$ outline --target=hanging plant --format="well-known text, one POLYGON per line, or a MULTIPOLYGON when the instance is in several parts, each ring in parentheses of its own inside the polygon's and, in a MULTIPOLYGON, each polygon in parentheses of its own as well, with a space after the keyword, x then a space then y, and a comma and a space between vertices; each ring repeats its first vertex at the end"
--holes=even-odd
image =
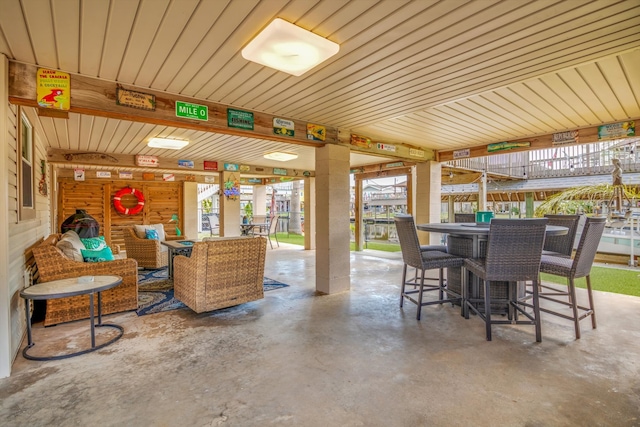
POLYGON ((240 182, 236 179, 234 175, 231 175, 229 179, 224 182, 224 188, 223 192, 227 199, 232 200, 238 200, 240 197, 240 182))

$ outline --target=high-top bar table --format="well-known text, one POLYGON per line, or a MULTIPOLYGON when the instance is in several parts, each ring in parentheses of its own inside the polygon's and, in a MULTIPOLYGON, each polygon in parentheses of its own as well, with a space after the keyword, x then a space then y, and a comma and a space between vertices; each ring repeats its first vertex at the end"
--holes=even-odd
MULTIPOLYGON (((488 240, 490 223, 430 223, 428 224, 417 224, 417 230, 446 234, 450 236, 456 236, 466 238, 472 240, 472 252, 471 257, 476 258, 482 256, 480 242, 488 240)), ((553 236, 568 234, 568 227, 546 225, 546 236, 553 236)), ((459 254, 451 253, 455 255, 466 255, 464 254, 459 254)))
MULTIPOLYGON (((415 225, 418 230, 423 231, 446 234, 448 235, 447 243, 449 254, 456 255, 467 258, 476 258, 485 256, 486 242, 488 238, 490 227, 490 223, 429 223, 415 225)), ((462 280, 459 269, 447 268, 447 286, 451 286, 452 291, 462 293, 462 280)), ((553 236, 568 234, 568 228, 560 226, 546 225, 546 236, 553 236)), ((493 296, 501 297, 508 291, 507 283, 503 286, 493 286, 491 290, 493 296)), ((472 296, 476 296, 480 291, 477 285, 477 281, 470 275, 469 284, 472 296)), ((526 239, 525 235, 522 239, 526 239)))
POLYGON ((28 344, 23 350, 23 355, 26 359, 42 361, 63 359, 95 351, 113 343, 122 337, 124 330, 120 325, 102 323, 101 302, 101 292, 115 287, 122 283, 122 276, 83 276, 78 278, 61 279, 37 284, 24 289, 20 292, 20 296, 25 299, 25 309, 26 315, 28 344), (27 353, 35 344, 32 339, 31 310, 31 300, 44 300, 69 297, 89 294, 90 304, 91 348, 56 356, 34 356, 27 353), (118 335, 104 343, 96 346, 95 339, 95 327, 109 327, 119 330, 118 335), (94 296, 97 292, 98 323, 95 325, 94 312, 94 296))

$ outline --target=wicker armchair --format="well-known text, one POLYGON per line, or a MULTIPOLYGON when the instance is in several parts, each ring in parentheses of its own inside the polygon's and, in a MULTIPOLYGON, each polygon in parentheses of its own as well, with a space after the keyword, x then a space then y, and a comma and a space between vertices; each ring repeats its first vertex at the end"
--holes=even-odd
MULTIPOLYGON (((116 287, 102 292, 102 313, 107 314, 137 309, 138 305, 138 278, 136 261, 131 259, 125 259, 103 262, 82 262, 70 260, 55 246, 61 235, 53 234, 32 250, 39 274, 39 282, 90 275, 117 275, 122 277, 122 283, 116 287)), ((44 322, 45 326, 82 319, 89 318, 89 295, 55 299, 46 301, 46 316, 44 322)))
MULTIPOLYGON (((156 269, 164 267, 168 265, 168 252, 167 247, 163 246, 158 240, 152 239, 144 239, 137 236, 134 227, 128 227, 123 230, 123 234, 127 258, 135 259, 141 268, 156 269)), ((166 236, 166 240, 180 240, 185 238, 183 237, 173 236, 175 237, 166 236)))
POLYGON ((238 238, 223 238, 195 243, 190 257, 179 255, 174 258, 174 290, 176 298, 198 313, 224 308, 264 298, 263 285, 267 238, 261 237, 240 237, 238 238))

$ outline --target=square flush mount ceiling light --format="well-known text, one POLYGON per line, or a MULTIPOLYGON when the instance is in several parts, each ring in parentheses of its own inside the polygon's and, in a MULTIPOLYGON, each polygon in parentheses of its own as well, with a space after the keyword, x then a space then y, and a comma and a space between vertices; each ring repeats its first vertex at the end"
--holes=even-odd
POLYGON ((279 18, 276 18, 242 50, 242 56, 246 59, 296 76, 300 76, 312 68, 339 52, 339 45, 329 40, 279 18))
POLYGON ((293 160, 298 158, 298 155, 293 153, 279 152, 271 152, 273 153, 268 153, 263 156, 266 159, 274 160, 279 161, 286 161, 293 160))
POLYGON ((150 147, 156 148, 171 149, 180 149, 188 145, 189 141, 183 140, 172 139, 160 138, 151 138, 147 144, 150 147))

